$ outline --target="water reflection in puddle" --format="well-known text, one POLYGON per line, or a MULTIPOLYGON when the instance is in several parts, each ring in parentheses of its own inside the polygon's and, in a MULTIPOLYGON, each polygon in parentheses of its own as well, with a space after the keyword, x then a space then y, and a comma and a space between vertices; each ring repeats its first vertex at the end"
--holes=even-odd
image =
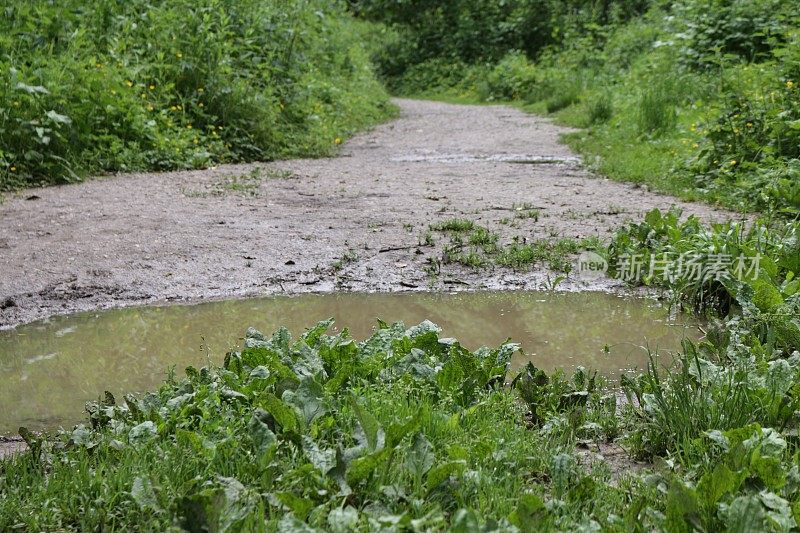
POLYGON ((0 435, 14 433, 21 424, 33 429, 52 428, 81 421, 84 402, 98 397, 106 389, 115 394, 152 389, 162 381, 168 368, 174 366, 179 375, 186 366, 221 362, 225 352, 236 347, 246 328, 251 325, 268 334, 284 324, 296 335, 319 320, 334 317, 337 321, 335 332, 346 326, 359 341, 370 335, 378 318, 414 325, 427 318, 443 328, 442 336, 454 337, 471 350, 483 345, 497 346, 508 338, 520 343, 525 354, 512 361, 517 369, 529 359, 544 370, 562 368, 568 371, 582 365, 614 377, 624 370, 644 367, 648 358, 644 346, 663 353, 678 348, 681 338, 699 336, 696 324, 685 317, 669 317, 667 309, 652 301, 595 293, 487 292, 451 294, 326 294, 215 302, 186 306, 135 308, 58 317, 0 333, 0 435))

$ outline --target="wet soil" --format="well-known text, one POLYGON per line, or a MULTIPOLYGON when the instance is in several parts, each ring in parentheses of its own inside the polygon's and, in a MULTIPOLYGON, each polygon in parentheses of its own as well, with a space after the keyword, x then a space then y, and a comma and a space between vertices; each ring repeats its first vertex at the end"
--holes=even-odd
MULTIPOLYGON (((583 169, 578 158, 558 140, 568 130, 518 110, 501 106, 469 106, 397 99, 401 118, 351 139, 334 158, 222 166, 206 170, 115 175, 72 185, 22 191, 6 198, 0 209, 0 329, 57 314, 133 305, 303 292, 495 289, 542 289, 553 275, 540 265, 524 273, 496 267, 475 269, 448 263, 433 277, 428 266, 441 258, 441 247, 420 245, 430 223, 455 217, 468 218, 500 233, 501 243, 514 239, 605 237, 627 219, 635 219, 649 209, 677 205, 706 219, 724 219, 725 213, 598 177, 583 169), (515 208, 524 205, 539 212, 538 218, 515 218, 515 208)), ((614 288, 614 280, 588 281, 570 277, 559 286, 564 290, 614 288)))

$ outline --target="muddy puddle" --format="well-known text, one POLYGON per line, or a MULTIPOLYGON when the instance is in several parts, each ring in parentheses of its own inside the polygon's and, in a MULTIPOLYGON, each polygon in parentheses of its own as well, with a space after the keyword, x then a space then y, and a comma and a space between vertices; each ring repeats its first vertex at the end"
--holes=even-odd
POLYGON ((203 304, 132 308, 59 317, 0 332, 0 435, 15 433, 20 424, 38 430, 68 426, 83 419, 83 404, 108 390, 116 395, 155 388, 172 366, 180 376, 186 366, 221 362, 226 351, 235 348, 248 325, 268 333, 285 324, 295 335, 319 320, 334 316, 337 330, 346 326, 358 340, 369 336, 378 318, 414 325, 427 318, 442 327, 444 336, 455 337, 472 350, 482 345, 497 346, 509 337, 520 344, 525 353, 512 362, 517 369, 531 358, 539 368, 570 370, 581 364, 613 378, 626 370, 645 367, 647 347, 664 355, 678 347, 682 337, 699 337, 697 325, 684 316, 671 316, 667 309, 655 302, 600 293, 562 293, 504 292, 445 294, 328 294, 212 302, 203 304))

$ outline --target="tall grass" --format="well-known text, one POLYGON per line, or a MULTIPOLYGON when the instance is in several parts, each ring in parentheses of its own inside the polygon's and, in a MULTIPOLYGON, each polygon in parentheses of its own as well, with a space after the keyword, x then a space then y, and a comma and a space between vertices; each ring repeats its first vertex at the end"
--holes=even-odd
POLYGON ((660 134, 670 131, 677 124, 677 114, 672 83, 658 83, 653 86, 643 90, 638 102, 638 111, 636 117, 638 130, 642 134, 660 134))

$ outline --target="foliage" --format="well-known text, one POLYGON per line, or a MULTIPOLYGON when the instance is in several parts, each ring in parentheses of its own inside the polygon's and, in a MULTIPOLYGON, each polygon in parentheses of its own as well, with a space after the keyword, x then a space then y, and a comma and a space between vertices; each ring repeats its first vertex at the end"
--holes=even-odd
POLYGON ((492 531, 606 529, 620 532, 632 528, 682 530, 699 525, 710 531, 740 523, 744 512, 757 527, 785 530, 796 527, 793 510, 800 499, 800 476, 792 458, 797 445, 787 437, 796 425, 796 383, 800 354, 773 360, 767 350, 750 359, 738 340, 685 345, 682 370, 663 375, 654 371, 623 383, 629 398, 620 420, 616 398, 593 373, 580 368, 569 380, 558 373, 549 376, 529 363, 506 388, 504 384, 515 344, 470 352, 451 339, 439 338, 439 329, 428 321, 412 328, 382 323, 370 338, 357 343, 345 331, 333 336, 324 335, 332 320, 319 323, 294 341, 284 328, 267 337, 250 328, 241 351, 228 353, 222 368, 186 369, 186 379, 169 378, 158 391, 117 400, 111 395, 87 405, 88 423, 50 437, 20 430, 31 451, 0 462, 0 526, 3 530, 170 529, 233 531, 315 530, 492 531), (640 478, 633 471, 612 476, 607 468, 579 462, 573 450, 577 442, 595 446, 621 433, 640 455, 678 452, 663 468, 640 478), (741 366, 722 366, 718 357, 735 352, 741 366))
POLYGON ((386 41, 384 50, 378 53, 376 59, 380 70, 392 86, 416 66, 434 59, 444 59, 451 64, 462 63, 469 65, 497 62, 514 50, 534 60, 547 46, 568 41, 587 28, 594 28, 627 20, 644 10, 647 5, 646 0, 628 0, 613 3, 594 0, 512 0, 501 2, 489 0, 458 0, 443 6, 439 3, 425 0, 353 0, 353 10, 362 17, 387 24, 396 32, 396 38, 386 41))
POLYGON ((213 163, 330 153, 345 136, 391 114, 385 94, 374 78, 365 48, 359 44, 363 25, 351 19, 340 2, 304 1, 203 0, 199 3, 134 0, 129 2, 76 1, 54 2, 39 0, 32 2, 12 1, 0 15, 0 188, 77 180, 89 173, 143 169, 159 170, 202 167, 213 163))
MULTIPOLYGON (((169 379, 156 393, 126 396, 123 404, 107 393, 103 400, 88 405, 89 423, 54 437, 36 436, 22 429, 32 452, 0 463, 0 528, 93 530, 106 527, 164 530, 175 525, 188 530, 268 530, 309 527, 338 530, 376 530, 391 526, 404 530, 437 530, 466 521, 483 524, 489 530, 526 529, 533 519, 543 526, 586 521, 579 509, 544 504, 548 498, 590 499, 599 480, 579 471, 563 447, 572 434, 532 435, 521 422, 524 411, 503 385, 514 344, 470 352, 451 339, 439 339, 439 329, 428 321, 409 329, 383 323, 371 338, 357 343, 345 331, 332 337, 323 334, 333 321, 319 323, 294 342, 284 328, 267 337, 250 329, 242 351, 228 354, 222 368, 187 369, 185 380, 169 379), (544 480, 552 475, 558 482, 556 489, 544 480)), ((594 509, 604 514, 623 499, 606 494, 594 509)))

